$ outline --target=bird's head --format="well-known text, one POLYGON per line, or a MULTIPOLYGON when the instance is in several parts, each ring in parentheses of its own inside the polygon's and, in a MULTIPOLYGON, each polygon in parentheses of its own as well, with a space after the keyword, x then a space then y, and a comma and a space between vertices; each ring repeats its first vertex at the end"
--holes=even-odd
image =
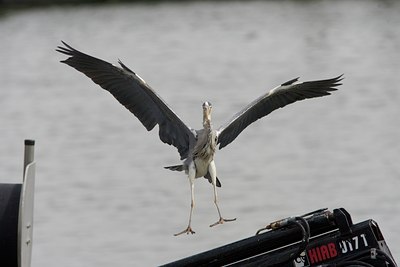
POLYGON ((207 101, 205 102, 204 102, 202 106, 203 108, 203 110, 209 110, 207 111, 211 112, 212 106, 213 105, 209 102, 207 101))
POLYGON ((211 114, 212 106, 210 102, 206 101, 207 102, 204 102, 202 106, 203 108, 203 123, 206 123, 207 120, 209 124, 211 121, 211 114))

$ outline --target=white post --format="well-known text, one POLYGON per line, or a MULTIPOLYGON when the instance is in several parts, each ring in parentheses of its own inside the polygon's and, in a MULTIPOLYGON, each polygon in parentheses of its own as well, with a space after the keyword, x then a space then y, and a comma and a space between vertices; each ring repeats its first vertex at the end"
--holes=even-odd
POLYGON ((24 160, 23 177, 24 180, 25 178, 25 172, 28 165, 34 161, 34 148, 35 142, 36 141, 27 139, 28 140, 25 140, 24 160))
POLYGON ((25 140, 24 169, 24 175, 20 198, 19 208, 18 227, 18 244, 17 242, 18 267, 30 267, 31 263, 32 248, 33 232, 33 221, 34 199, 35 176, 36 168, 36 164, 34 160, 34 148, 35 140, 25 140))

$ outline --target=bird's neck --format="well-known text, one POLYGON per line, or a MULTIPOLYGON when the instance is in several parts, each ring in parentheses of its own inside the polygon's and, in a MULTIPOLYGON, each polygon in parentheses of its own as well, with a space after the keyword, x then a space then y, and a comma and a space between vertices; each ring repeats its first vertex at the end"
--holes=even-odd
POLYGON ((203 119, 203 125, 204 129, 209 130, 213 129, 212 128, 211 120, 210 116, 206 117, 208 116, 204 116, 203 119))

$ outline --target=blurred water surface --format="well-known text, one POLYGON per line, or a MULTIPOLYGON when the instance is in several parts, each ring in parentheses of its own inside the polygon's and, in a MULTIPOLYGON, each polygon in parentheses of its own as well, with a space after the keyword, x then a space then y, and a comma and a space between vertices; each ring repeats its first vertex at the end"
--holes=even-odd
POLYGON ((395 1, 248 1, 242 2, 201 2, 151 5, 131 4, 42 8, 10 13, 0 17, 0 82, 0 182, 20 182, 24 138, 37 140, 36 159, 38 163, 37 172, 33 257, 33 267, 68 266, 155 266, 250 236, 270 221, 324 207, 346 207, 356 221, 372 218, 378 221, 396 259, 400 259, 400 127, 400 26, 400 3, 395 1), (218 218, 212 200, 212 188, 204 178, 196 182, 196 207, 193 220, 195 235, 174 237, 173 233, 180 231, 186 226, 190 200, 188 182, 183 174, 164 170, 163 166, 179 163, 177 150, 159 142, 157 131, 148 133, 138 120, 117 103, 111 96, 75 70, 58 62, 66 57, 54 52, 61 39, 91 55, 116 63, 118 57, 147 81, 190 126, 201 127, 201 103, 206 100, 214 104, 214 123, 217 127, 245 105, 272 87, 298 76, 305 80, 328 78, 344 73, 343 86, 330 97, 300 102, 275 112, 248 128, 230 145, 217 153, 216 162, 223 188, 219 191, 223 216, 236 217, 238 221, 209 229, 208 225, 218 218))

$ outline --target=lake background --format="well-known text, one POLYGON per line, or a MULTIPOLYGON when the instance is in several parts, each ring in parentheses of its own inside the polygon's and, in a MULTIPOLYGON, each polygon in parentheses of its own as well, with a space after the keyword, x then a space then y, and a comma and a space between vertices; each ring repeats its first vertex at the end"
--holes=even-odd
POLYGON ((250 236, 271 221, 325 207, 346 207, 356 223, 371 218, 377 221, 396 260, 400 259, 400 15, 400 1, 245 1, 239 2, 207 2, 57 6, 6 12, 0 17, 0 141, 0 181, 18 183, 22 180, 23 139, 35 139, 37 167, 32 267, 69 266, 152 266, 166 263, 250 236), (94 56, 116 63, 118 58, 147 81, 190 127, 201 128, 201 103, 207 100, 213 103, 213 124, 218 127, 244 106, 266 91, 290 79, 300 76, 302 81, 334 77, 344 73, 343 85, 332 96, 299 102, 277 111, 250 126, 230 145, 217 153, 216 162, 222 185, 219 194, 222 213, 226 218, 237 217, 237 221, 212 228, 208 226, 218 218, 212 199, 212 188, 205 179, 197 180, 195 185, 196 203, 192 225, 196 235, 173 237, 187 225, 190 200, 189 184, 184 174, 165 170, 161 167, 179 163, 177 150, 159 142, 157 129, 148 133, 139 121, 106 92, 80 73, 58 61, 67 58, 54 50, 61 40, 94 56))

